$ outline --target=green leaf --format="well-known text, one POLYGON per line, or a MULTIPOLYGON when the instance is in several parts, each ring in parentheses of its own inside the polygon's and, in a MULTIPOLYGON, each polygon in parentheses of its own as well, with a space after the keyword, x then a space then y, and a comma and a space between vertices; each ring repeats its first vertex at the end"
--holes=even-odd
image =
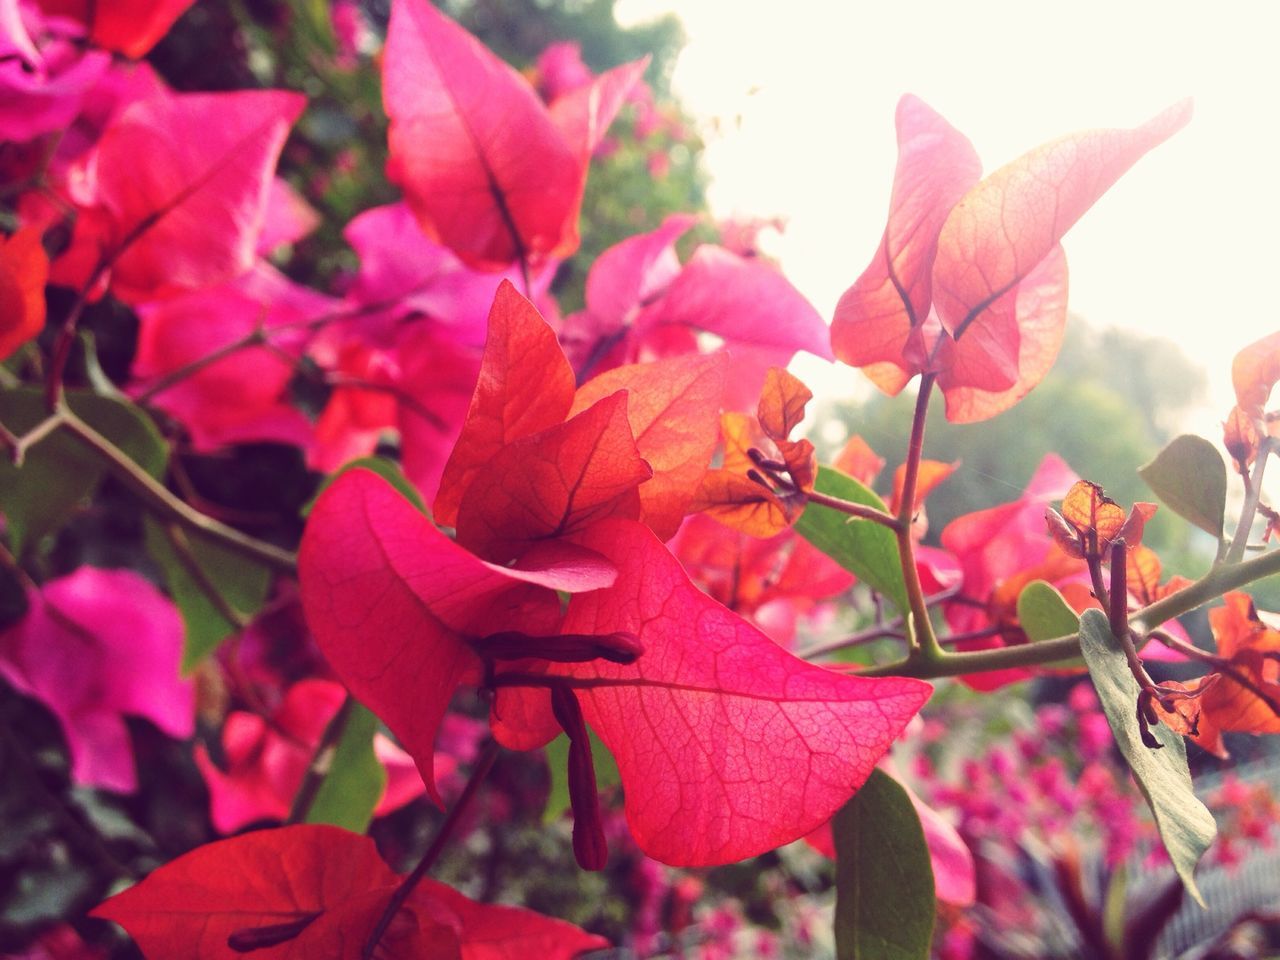
POLYGON ((1227 468, 1222 456, 1211 442, 1199 436, 1184 434, 1175 438, 1149 463, 1139 469, 1139 473, 1163 503, 1180 516, 1221 540, 1223 532, 1224 516, 1227 487, 1227 468))
POLYGON ((877 768, 857 793, 833 818, 832 825, 837 855, 835 929, 837 960, 926 960, 929 955, 935 917, 935 889, 930 857, 920 820, 904 788, 877 768))
POLYGON ((1079 628, 1079 618, 1060 593, 1050 584, 1042 580, 1034 580, 1026 586, 1017 598, 1017 614, 1020 625, 1031 641, 1036 642, 1075 634, 1079 628))
MULTIPOLYGON (((571 806, 567 775, 569 741, 567 735, 561 734, 545 746, 550 782, 549 792, 542 819, 544 824, 549 824, 559 819, 571 806)), ((588 728, 595 774, 598 788, 602 790, 618 785, 621 781, 615 759, 609 751, 590 728, 588 728)))
POLYGON ((370 456, 349 461, 323 480, 313 496, 303 507, 301 511, 303 517, 308 517, 316 501, 327 488, 342 475, 352 469, 365 469, 377 474, 386 480, 421 512, 427 515, 428 511, 420 494, 414 485, 406 478, 398 464, 384 457, 370 456))
POLYGON ((308 811, 305 822, 335 825, 359 833, 365 833, 386 787, 387 773, 374 754, 373 738, 380 725, 375 715, 358 703, 352 702, 341 738, 338 742, 327 774, 308 811))
POLYGON ((1136 712, 1139 686, 1129 669, 1123 650, 1112 634, 1106 616, 1099 610, 1086 610, 1081 618, 1080 633, 1081 649, 1112 732, 1153 813, 1162 840, 1177 873, 1189 893, 1202 907, 1205 903, 1194 882, 1194 868, 1217 834, 1215 820, 1193 792, 1183 738, 1162 723, 1149 728, 1163 747, 1154 750, 1143 745, 1136 712))
MULTIPOLYGON (((852 519, 840 512, 811 502, 794 526, 798 533, 868 585, 888 598, 905 614, 909 607, 896 537, 888 527, 870 520, 852 519)), ((816 491, 848 501, 882 510, 886 509, 884 502, 872 491, 857 481, 832 468, 820 467, 815 485, 816 491)))
MULTIPOLYGON (((57 531, 71 516, 77 505, 91 496, 107 471, 100 457, 65 432, 54 432, 29 449, 21 469, 4 458, 0 458, 0 501, 4 506, 8 532, 14 552, 21 556, 44 537, 57 531)), ((163 477, 167 461, 167 446, 144 411, 132 404, 82 391, 70 391, 66 397, 71 410, 154 477, 163 477)), ((42 391, 32 387, 0 392, 0 422, 14 434, 22 435, 46 419, 47 411, 42 391)))
MULTIPOLYGON (((159 567, 168 592, 179 609, 185 628, 181 671, 186 675, 225 639, 237 631, 238 626, 226 617, 209 597, 204 585, 196 580, 170 541, 161 522, 149 516, 144 519, 145 544, 150 556, 159 567)), ((247 558, 218 540, 191 530, 183 530, 191 554, 208 584, 233 610, 248 618, 258 612, 266 601, 271 579, 270 568, 247 558)))

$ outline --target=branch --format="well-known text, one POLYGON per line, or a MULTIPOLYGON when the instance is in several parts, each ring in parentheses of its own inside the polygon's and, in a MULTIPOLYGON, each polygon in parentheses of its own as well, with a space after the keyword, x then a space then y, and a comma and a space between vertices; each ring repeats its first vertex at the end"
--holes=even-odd
POLYGON ((1258 508, 1262 491, 1262 481, 1266 463, 1275 446, 1275 440, 1269 436, 1264 436, 1260 442, 1256 453, 1253 473, 1246 484, 1246 495, 1232 540, 1224 559, 1225 564, 1236 563, 1242 559, 1258 508))
POLYGON ((79 441, 99 455, 113 476, 128 488, 148 507, 162 517, 214 538, 245 556, 263 563, 276 571, 296 575, 296 555, 274 545, 253 537, 197 511, 173 495, 167 488, 139 466, 122 451, 65 407, 61 407, 62 425, 79 441))
POLYGON ((895 531, 911 615, 911 622, 908 629, 909 659, 931 662, 945 655, 935 635, 915 561, 911 530, 914 513, 919 468, 922 455, 928 405, 935 380, 934 374, 926 373, 922 376, 916 402, 904 473, 904 478, 895 531))
MULTIPOLYGON (((908 659, 859 671, 861 676, 910 676, 925 679, 948 677, 1013 668, 1039 666, 1076 658, 1080 655, 1078 633, 1034 643, 980 651, 948 653, 929 661, 908 659)), ((1144 637, 1149 631, 1148 625, 1158 625, 1191 611, 1231 591, 1268 576, 1280 574, 1280 550, 1275 550, 1238 564, 1219 566, 1195 583, 1137 611, 1128 617, 1131 627, 1144 637)))

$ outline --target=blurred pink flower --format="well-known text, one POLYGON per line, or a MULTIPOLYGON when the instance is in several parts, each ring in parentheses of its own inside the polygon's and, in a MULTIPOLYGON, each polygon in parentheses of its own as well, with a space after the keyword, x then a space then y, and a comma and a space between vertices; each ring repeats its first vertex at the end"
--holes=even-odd
POLYGON ((124 714, 147 718, 172 738, 188 738, 193 732, 194 694, 192 683, 179 677, 183 627, 177 608, 150 583, 134 572, 83 567, 68 576, 46 582, 39 592, 28 592, 29 613, 0 636, 0 674, 19 691, 40 700, 56 715, 64 730, 72 761, 72 779, 78 784, 125 792, 136 790, 137 777, 124 714))

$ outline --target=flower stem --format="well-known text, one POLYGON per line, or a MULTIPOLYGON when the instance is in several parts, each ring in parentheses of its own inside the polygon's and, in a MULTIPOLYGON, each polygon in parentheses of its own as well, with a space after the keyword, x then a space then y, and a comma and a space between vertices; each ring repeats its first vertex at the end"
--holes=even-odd
POLYGON ((904 477, 895 530, 911 616, 907 631, 909 650, 908 659, 930 663, 946 655, 937 640, 930 618, 927 602, 916 566, 911 528, 915 510, 916 492, 923 447, 928 406, 935 380, 935 374, 925 373, 922 377, 917 397, 904 472, 904 477))

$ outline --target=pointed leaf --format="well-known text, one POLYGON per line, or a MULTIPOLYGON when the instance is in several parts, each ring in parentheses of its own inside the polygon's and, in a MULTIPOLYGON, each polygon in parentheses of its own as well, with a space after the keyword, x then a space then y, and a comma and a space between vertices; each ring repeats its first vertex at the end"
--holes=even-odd
POLYGON ((475 269, 501 269, 522 258, 531 264, 573 252, 577 245, 576 212, 585 180, 583 157, 567 142, 526 80, 426 0, 397 0, 392 6, 383 63, 384 106, 390 120, 388 176, 401 187, 423 230, 475 269))
MULTIPOLYGON (((869 520, 853 519, 828 507, 810 503, 796 524, 796 531, 816 547, 894 603, 903 613, 909 608, 896 538, 889 528, 869 520)), ((852 502, 885 510, 885 504, 876 494, 857 481, 831 468, 821 467, 814 487, 817 491, 852 502)))
POLYGON ((1277 381, 1280 381, 1280 330, 1245 347, 1234 357, 1232 367, 1232 379, 1238 405, 1247 415, 1255 420, 1262 420, 1264 408, 1277 381))
POLYGON ((366 831, 387 786, 388 774, 375 754, 373 741, 379 727, 377 717, 360 703, 351 703, 343 731, 329 763, 328 771, 307 812, 305 823, 313 824, 329 824, 359 833, 366 831))
POLYGON ((920 820, 906 790, 884 772, 876 769, 854 797, 836 815, 832 823, 837 857, 835 931, 838 960, 926 960, 929 956, 935 916, 934 880, 930 855, 920 820))
POLYGON ((1139 687, 1127 664, 1125 655, 1111 632, 1105 614, 1098 610, 1086 610, 1081 618, 1080 633, 1081 650, 1115 739, 1151 808, 1163 842, 1178 875, 1193 898, 1203 906, 1204 902, 1194 880, 1194 868, 1217 834, 1214 818, 1193 792, 1183 738, 1161 723, 1149 730, 1163 746, 1153 750, 1143 744, 1136 714, 1139 687))
MULTIPOLYGON (((184 625, 182 672, 187 675, 224 640, 238 629, 209 597, 204 585, 193 576, 188 564, 173 546, 160 521, 148 516, 144 521, 145 541, 149 556, 159 567, 166 588, 181 613, 184 625)), ((250 560, 218 539, 195 532, 180 531, 204 579, 232 609, 249 618, 257 613, 266 601, 271 582, 271 570, 263 564, 250 560)))
POLYGON ((379 456, 369 456, 347 462, 334 473, 324 478, 312 499, 300 511, 304 518, 309 515, 319 497, 340 477, 350 470, 359 469, 367 470, 380 476, 423 513, 427 513, 426 506, 417 490, 404 475, 399 465, 392 460, 379 456))
POLYGON ((508 281, 498 287, 489 316, 489 327, 480 374, 462 432, 444 470, 433 507, 438 523, 455 526, 463 494, 478 470, 492 459, 503 446, 563 422, 574 401, 574 374, 558 344, 554 332, 529 301, 520 295, 508 281))
POLYGON ((652 476, 652 471, 638 453, 627 417, 627 391, 617 391, 565 423, 507 445, 477 471, 460 504, 457 521, 458 542, 483 557, 505 565, 537 542, 568 535, 602 517, 616 515, 637 518, 641 507, 637 487, 652 476))
POLYGON ((1138 472, 1156 494, 1171 510, 1218 539, 1222 539, 1227 485, 1227 470, 1221 455, 1213 444, 1199 436, 1185 434, 1175 438, 1149 463, 1141 467, 1138 472))
POLYGON ((841 675, 798 659, 695 587, 674 559, 643 525, 608 519, 581 533, 579 542, 606 555, 620 568, 616 586, 572 597, 562 630, 598 634, 621 630, 635 632, 646 652, 630 666, 601 662, 550 666, 551 674, 572 676, 586 718, 616 759, 624 787, 627 820, 643 851, 673 865, 707 865, 740 860, 801 837, 829 818, 870 773, 877 760, 929 695, 929 685, 900 677, 877 681, 841 675))
MULTIPOLYGON (((13 551, 20 557, 43 537, 56 531, 70 518, 77 504, 91 495, 106 472, 101 460, 69 435, 55 432, 30 449, 21 468, 13 466, 8 457, 0 458, 0 498, 13 551)), ((73 412, 130 456, 132 460, 154 477, 162 477, 167 463, 167 447, 148 416, 132 404, 80 391, 69 391, 66 398, 73 412)), ((0 392, 0 423, 19 436, 45 419, 47 412, 43 392, 32 387, 0 392)))
POLYGON ((577 391, 571 413, 576 414, 619 389, 628 389, 627 415, 639 455, 651 466, 654 476, 640 486, 641 519, 664 541, 674 534, 691 503, 710 462, 718 437, 716 418, 711 415, 721 407, 727 368, 724 355, 690 355, 614 368, 590 380, 577 391))
POLYGON ((149 958, 186 957, 208 960, 238 956, 227 943, 233 934, 292 922, 305 923, 299 933, 269 953, 284 960, 301 960, 305 957, 350 955, 349 945, 358 944, 370 933, 399 877, 382 862, 372 840, 334 827, 310 825, 255 832, 197 848, 157 869, 141 882, 99 905, 91 914, 123 925, 149 958))
POLYGON ((172 25, 195 0, 114 0, 108 3, 100 3, 95 0, 39 0, 40 7, 49 15, 70 17, 78 20, 85 25, 89 40, 99 47, 121 53, 133 59, 142 58, 166 34, 172 25))

